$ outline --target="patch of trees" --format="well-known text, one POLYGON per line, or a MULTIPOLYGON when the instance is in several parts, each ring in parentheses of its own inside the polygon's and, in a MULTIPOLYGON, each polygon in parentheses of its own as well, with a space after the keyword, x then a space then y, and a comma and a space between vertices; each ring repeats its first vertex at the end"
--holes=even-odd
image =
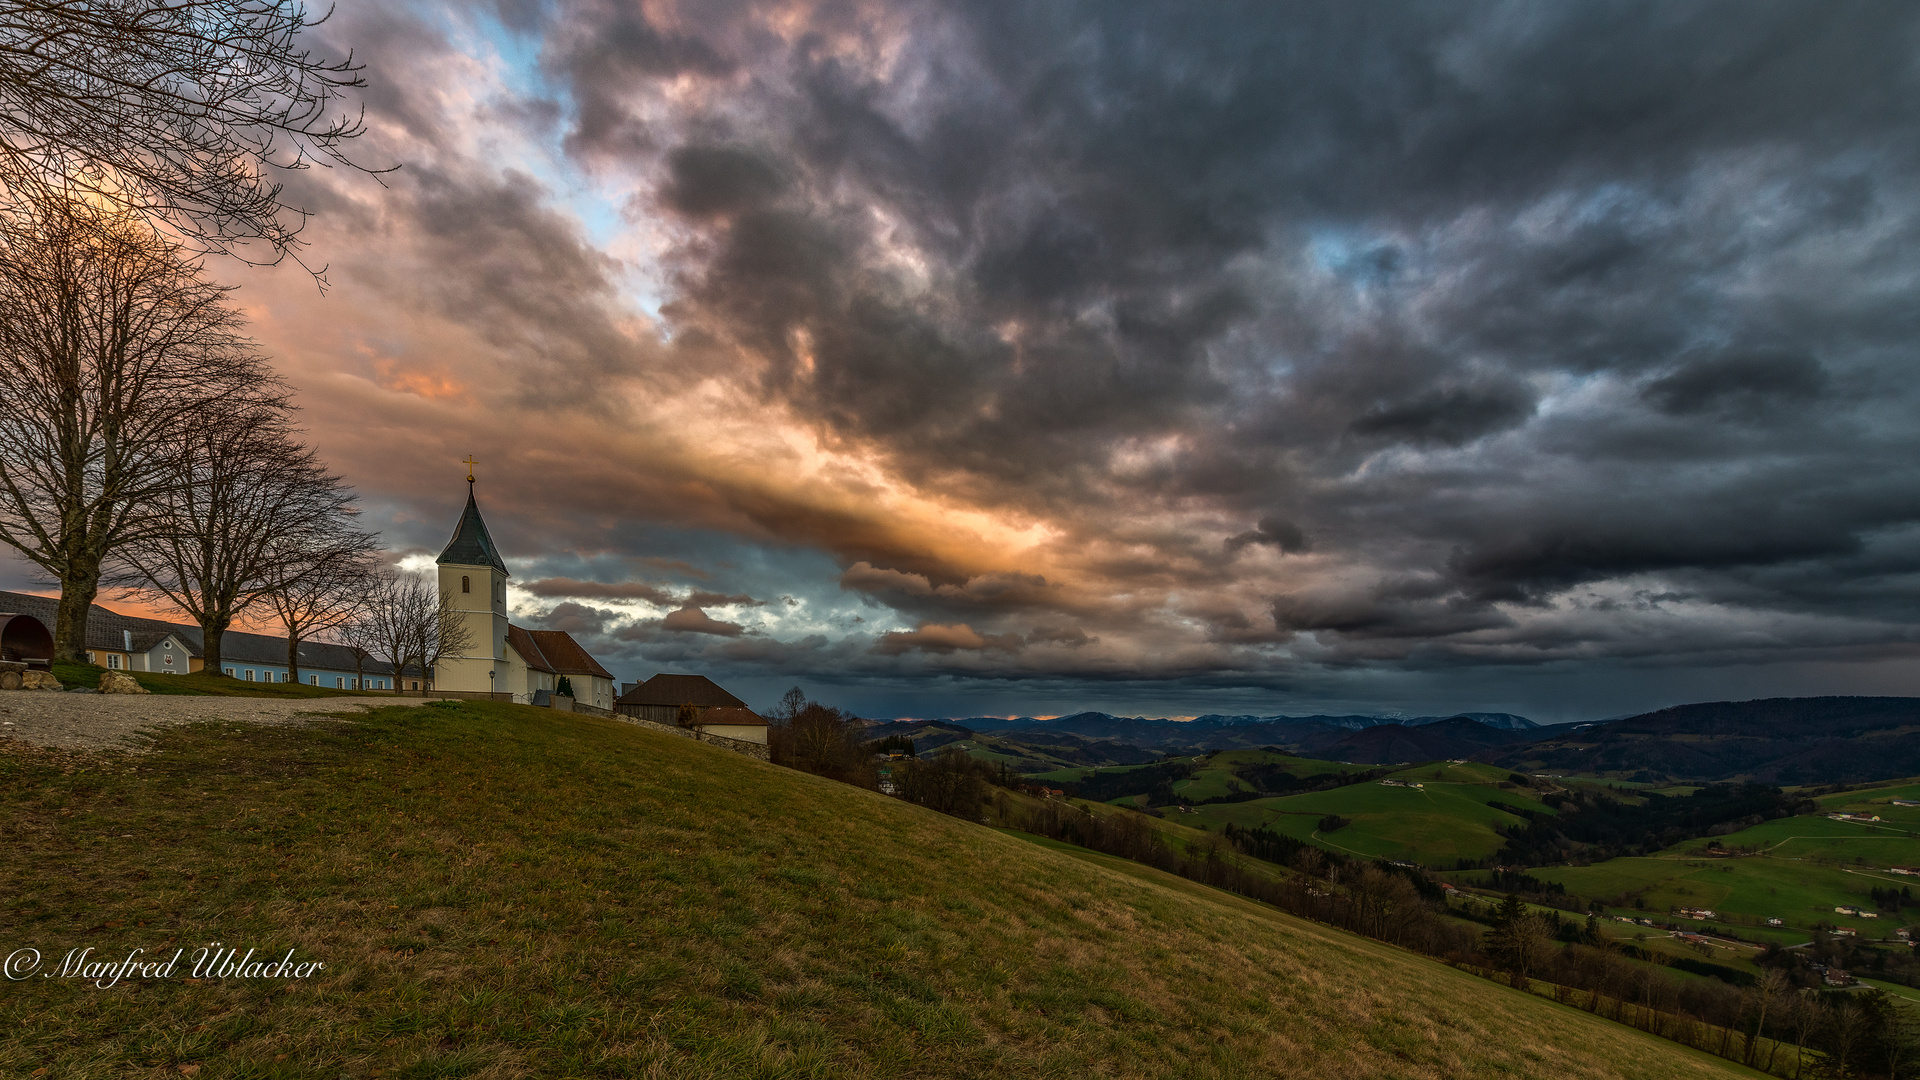
POLYGON ((1165 761, 1119 771, 1099 771, 1062 787, 1075 796, 1093 801, 1104 802, 1127 796, 1145 795, 1152 805, 1174 805, 1185 802, 1173 792, 1173 785, 1191 777, 1195 768, 1187 761, 1165 761))
MULTIPOLYGON (((1512 867, 1501 866, 1493 868, 1486 873, 1467 882, 1475 887, 1503 893, 1515 894, 1530 902, 1565 909, 1570 902, 1563 885, 1535 877, 1512 867)), ((1461 865, 1458 869, 1476 869, 1474 865, 1461 865)), ((1466 863, 1472 860, 1461 860, 1466 863)))
POLYGON ((1757 977, 1720 965, 1592 940, 1572 941, 1554 925, 1560 917, 1530 912, 1512 895, 1499 909, 1477 955, 1449 958, 1503 977, 1517 987, 1547 992, 1561 1002, 1770 1073, 1787 1076, 1897 1077, 1905 1074, 1917 1048, 1912 1024, 1887 996, 1875 991, 1804 995, 1777 969, 1757 977), (1663 967, 1712 976, 1716 981, 1674 979, 1663 967))
POLYGON ((1811 802, 1764 785, 1718 784, 1703 787, 1687 796, 1644 795, 1640 805, 1620 800, 1605 792, 1584 790, 1544 795, 1542 799, 1559 812, 1553 817, 1533 813, 1527 826, 1504 828, 1506 842, 1493 861, 1504 865, 1537 866, 1647 854, 1701 836, 1723 834, 1809 810, 1811 802))
POLYGON ((1328 814, 1318 820, 1318 830, 1324 832, 1335 832, 1351 824, 1351 819, 1335 814, 1328 814))
POLYGON ((865 725, 856 717, 837 708, 808 700, 799 687, 793 687, 784 695, 780 705, 769 713, 769 753, 771 762, 872 790, 878 790, 878 771, 864 736, 865 725))
POLYGON ((1268 762, 1236 767, 1238 778, 1252 785, 1252 789, 1190 802, 1194 806, 1240 802, 1274 796, 1315 792, 1371 781, 1384 774, 1384 770, 1344 773, 1320 773, 1302 777, 1289 772, 1279 763, 1268 762))
POLYGON ((1802 948, 1784 949, 1770 944, 1754 961, 1761 966, 1779 970, 1796 986, 1819 989, 1823 984, 1824 969, 1835 968, 1885 981, 1920 989, 1920 958, 1915 957, 1911 948, 1901 942, 1888 948, 1857 938, 1835 936, 1829 933, 1816 933, 1812 942, 1802 948))
POLYGON ((868 746, 873 753, 882 754, 899 753, 911 756, 915 754, 914 740, 911 736, 903 735, 890 735, 869 743, 868 746))
POLYGON ((1875 887, 1871 888, 1871 897, 1874 904, 1883 911, 1896 912, 1910 906, 1914 906, 1915 901, 1908 887, 1895 888, 1890 886, 1885 888, 1875 887))
POLYGON ((905 799, 939 812, 972 820, 978 820, 989 789, 995 782, 1012 779, 999 766, 978 760, 956 748, 948 748, 928 759, 909 760, 896 767, 895 780, 898 794, 905 799))

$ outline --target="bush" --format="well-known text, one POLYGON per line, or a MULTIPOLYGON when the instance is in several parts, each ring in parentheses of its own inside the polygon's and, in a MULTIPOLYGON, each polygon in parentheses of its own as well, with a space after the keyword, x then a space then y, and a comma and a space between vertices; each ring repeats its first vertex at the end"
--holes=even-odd
POLYGON ((1318 827, 1321 832, 1334 832, 1350 824, 1352 820, 1336 814, 1329 814, 1320 819, 1318 827))

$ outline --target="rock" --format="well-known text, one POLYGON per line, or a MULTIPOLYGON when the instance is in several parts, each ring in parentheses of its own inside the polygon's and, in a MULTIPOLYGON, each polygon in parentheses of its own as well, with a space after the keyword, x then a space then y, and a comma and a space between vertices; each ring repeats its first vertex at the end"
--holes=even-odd
POLYGON ((0 690, 18 690, 22 688, 23 676, 22 672, 11 670, 0 670, 0 690))
POLYGON ((63 685, 48 671, 27 670, 22 677, 22 690, 52 690, 56 691, 64 689, 63 685))
POLYGON ((102 674, 99 684, 99 692, 103 694, 148 694, 151 692, 143 687, 128 673, 117 671, 108 671, 102 674))

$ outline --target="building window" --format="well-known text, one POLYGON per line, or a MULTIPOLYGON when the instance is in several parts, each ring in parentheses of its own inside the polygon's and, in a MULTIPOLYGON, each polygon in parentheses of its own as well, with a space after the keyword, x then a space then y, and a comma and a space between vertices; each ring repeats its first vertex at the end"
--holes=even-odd
POLYGON ((122 667, 121 659, 121 654, 108 654, 108 668, 117 670, 122 667))
POLYGON ((462 584, 461 593, 470 593, 470 580, 469 576, 463 575, 461 579, 462 584))
POLYGON ((344 678, 336 677, 336 688, 345 688, 346 682, 344 678))
POLYGON ((245 681, 255 681, 255 673, 253 669, 247 669, 245 672, 245 681))
POLYGON ((86 654, 88 664, 93 664, 97 663, 95 652, 89 651, 86 654))
POLYGON ((309 675, 309 684, 317 687, 319 684, 319 675, 309 675))
POLYGON ((224 668, 226 676, 231 677, 235 676, 235 669, 231 667, 224 668))

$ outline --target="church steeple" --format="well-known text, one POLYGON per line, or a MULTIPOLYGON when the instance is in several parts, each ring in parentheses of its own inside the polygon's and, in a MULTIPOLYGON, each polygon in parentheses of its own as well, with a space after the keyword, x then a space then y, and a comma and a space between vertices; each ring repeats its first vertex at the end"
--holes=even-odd
POLYGON ((439 564, 452 564, 474 566, 491 566, 505 576, 510 576, 492 540, 478 508, 470 478, 469 498, 451 539, 436 561, 439 564))

